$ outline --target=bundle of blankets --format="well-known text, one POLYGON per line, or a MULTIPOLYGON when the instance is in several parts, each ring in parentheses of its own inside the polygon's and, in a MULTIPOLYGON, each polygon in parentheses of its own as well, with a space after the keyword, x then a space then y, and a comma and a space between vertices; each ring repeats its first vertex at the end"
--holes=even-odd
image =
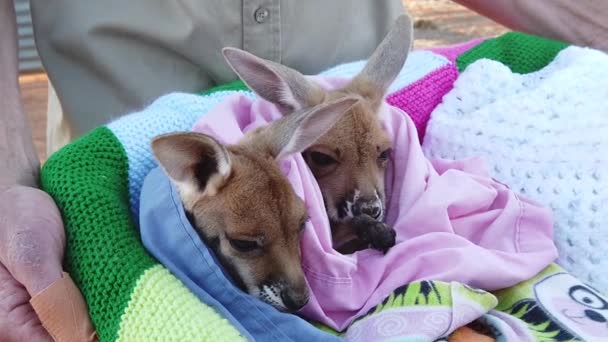
MULTIPOLYGON (((275 119, 279 115, 238 81, 201 94, 169 94, 144 109, 97 129, 53 154, 42 169, 42 185, 54 198, 63 214, 67 236, 66 267, 87 301, 89 313, 101 340, 227 340, 291 341, 324 340, 375 341, 385 340, 432 341, 453 338, 458 328, 469 325, 500 341, 608 341, 608 301, 601 295, 608 293, 608 253, 600 244, 607 239, 608 170, 605 102, 608 97, 608 56, 600 52, 513 32, 496 38, 475 40, 461 45, 412 52, 388 93, 383 124, 393 139, 395 154, 386 186, 392 195, 387 219, 398 230, 397 244, 385 257, 371 250, 344 257, 323 247, 330 242, 326 220, 313 220, 303 235, 303 266, 313 297, 299 315, 285 314, 238 290, 189 223, 174 188, 155 162, 148 145, 153 137, 166 132, 194 130, 210 134, 227 143, 235 142, 245 131, 275 119), (415 217, 438 218, 420 223, 415 217)), ((297 155, 280 165, 313 215, 324 215, 321 197, 301 157, 297 155)), ((356 74, 365 65, 362 61, 337 66, 314 78, 329 88, 356 74)))

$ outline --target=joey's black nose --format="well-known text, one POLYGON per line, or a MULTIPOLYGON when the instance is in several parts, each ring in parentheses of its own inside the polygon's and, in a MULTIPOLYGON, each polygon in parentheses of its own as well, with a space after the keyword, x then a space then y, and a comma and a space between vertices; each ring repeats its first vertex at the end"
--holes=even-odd
POLYGON ((377 218, 380 216, 381 212, 381 208, 378 206, 366 206, 368 207, 363 207, 361 210, 361 212, 370 216, 376 219, 377 218))
POLYGON ((308 302, 309 301, 309 297, 308 295, 302 296, 297 296, 291 295, 286 291, 281 292, 281 296, 283 303, 289 312, 295 312, 299 310, 305 306, 308 302))
POLYGON ((356 202, 354 211, 356 216, 360 214, 370 215, 369 216, 375 219, 379 219, 382 214, 382 205, 380 201, 376 199, 372 200, 360 200, 356 202))

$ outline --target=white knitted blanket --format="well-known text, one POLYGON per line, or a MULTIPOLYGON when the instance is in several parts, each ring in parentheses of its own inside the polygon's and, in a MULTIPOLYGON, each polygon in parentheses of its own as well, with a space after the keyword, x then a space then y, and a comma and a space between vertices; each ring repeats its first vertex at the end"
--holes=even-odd
POLYGON ((485 59, 473 63, 460 75, 453 90, 444 97, 443 102, 432 112, 422 149, 428 157, 459 159, 474 156, 483 156, 492 167, 496 179, 509 184, 514 190, 553 208, 555 221, 555 240, 560 254, 558 263, 580 279, 603 293, 608 293, 608 55, 598 51, 576 47, 569 47, 561 52, 550 64, 540 71, 524 75, 511 72, 505 65, 485 59))

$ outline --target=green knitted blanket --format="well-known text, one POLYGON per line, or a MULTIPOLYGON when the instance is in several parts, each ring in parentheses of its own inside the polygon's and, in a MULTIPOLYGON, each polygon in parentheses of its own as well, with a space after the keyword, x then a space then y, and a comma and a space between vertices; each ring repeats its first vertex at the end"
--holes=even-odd
MULTIPOLYGON (((41 179, 43 188, 53 197, 63 215, 67 237, 65 267, 81 290, 87 303, 91 319, 102 341, 174 340, 179 341, 236 341, 244 338, 242 334, 217 312, 194 296, 180 281, 146 252, 139 239, 137 225, 139 194, 144 177, 156 165, 148 145, 152 137, 166 132, 190 130, 192 124, 226 96, 237 92, 253 96, 242 83, 236 82, 199 94, 205 100, 195 108, 177 101, 170 95, 161 98, 149 109, 131 114, 89 133, 52 155, 43 167, 41 179)), ((411 114, 423 138, 424 128, 431 112, 449 90, 461 71, 480 58, 492 58, 521 73, 534 72, 549 63, 567 45, 517 33, 510 33, 494 39, 473 41, 456 47, 413 52, 402 72, 391 89, 387 101, 411 114)), ((555 323, 547 313, 542 321, 530 313, 536 299, 530 283, 496 294, 470 289, 464 285, 435 282, 418 282, 404 285, 366 316, 354 322, 350 337, 348 331, 341 336, 349 339, 361 338, 354 332, 372 328, 373 324, 365 324, 391 311, 429 305, 451 308, 455 298, 465 298, 486 312, 496 307, 520 322, 525 336, 531 336, 540 341, 560 335, 569 340, 577 340, 576 335, 560 322, 555 323)), ((363 65, 363 61, 336 66, 322 74, 329 76, 352 77, 363 65)), ((457 326, 469 323, 473 318, 467 321, 452 322, 436 338, 443 337, 457 326)), ((536 282, 564 271, 552 265, 536 282)))

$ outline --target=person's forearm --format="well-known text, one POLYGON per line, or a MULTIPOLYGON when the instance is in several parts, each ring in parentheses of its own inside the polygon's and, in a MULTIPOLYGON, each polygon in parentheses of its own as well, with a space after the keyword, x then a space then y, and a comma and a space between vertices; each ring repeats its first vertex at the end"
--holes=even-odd
POLYGON ((0 188, 15 184, 31 186, 37 186, 38 181, 39 161, 34 147, 30 128, 25 115, 19 92, 17 47, 17 34, 15 14, 12 0, 0 0, 0 188))
POLYGON ((512 29, 550 38, 561 40, 574 44, 591 47, 608 51, 608 2, 601 0, 574 1, 568 0, 453 0, 487 17, 512 29))

